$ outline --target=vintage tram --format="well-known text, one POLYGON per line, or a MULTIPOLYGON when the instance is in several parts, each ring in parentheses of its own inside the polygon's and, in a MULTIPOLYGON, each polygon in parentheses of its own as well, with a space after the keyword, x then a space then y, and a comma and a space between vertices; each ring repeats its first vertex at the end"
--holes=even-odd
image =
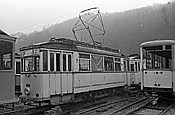
POLYGON ((142 76, 141 89, 148 92, 155 92, 160 93, 165 92, 174 93, 175 91, 175 41, 173 40, 153 40, 155 41, 150 41, 142 43, 140 48, 141 56, 142 72, 141 70, 142 76), (145 61, 145 66, 144 64, 145 61))
POLYGON ((57 103, 68 103, 74 101, 80 101, 85 99, 96 98, 102 96, 107 95, 113 92, 123 89, 128 84, 126 70, 126 58, 117 50, 106 47, 97 46, 82 42, 72 40, 64 38, 52 38, 47 42, 39 43, 20 48, 21 53, 22 65, 21 79, 22 89, 22 97, 28 99, 38 101, 49 101, 53 104, 57 103))
POLYGON ((10 36, 1 30, 0 31, 0 104, 11 103, 12 103, 18 100, 15 97, 15 65, 15 48, 15 44, 16 38, 10 36))

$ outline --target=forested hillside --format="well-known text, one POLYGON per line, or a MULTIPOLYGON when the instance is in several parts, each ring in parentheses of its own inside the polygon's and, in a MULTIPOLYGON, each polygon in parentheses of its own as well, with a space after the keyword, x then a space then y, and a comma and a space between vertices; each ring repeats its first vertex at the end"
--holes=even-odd
MULTIPOLYGON (((134 53, 139 53, 139 46, 142 42, 150 40, 163 39, 174 39, 175 41, 175 2, 171 2, 173 3, 169 3, 162 5, 159 4, 152 6, 136 9, 123 12, 109 13, 102 14, 102 16, 105 28, 106 33, 104 37, 104 45, 109 47, 116 48, 120 48, 123 53, 127 55, 134 53)), ((58 24, 53 25, 47 28, 46 28, 39 32, 34 32, 27 35, 21 34, 21 36, 17 39, 16 46, 16 51, 20 51, 18 49, 23 46, 43 41, 47 41, 52 37, 65 37, 73 39, 75 39, 72 32, 72 28, 73 28, 75 23, 77 22, 78 18, 74 18, 63 22, 58 24)))

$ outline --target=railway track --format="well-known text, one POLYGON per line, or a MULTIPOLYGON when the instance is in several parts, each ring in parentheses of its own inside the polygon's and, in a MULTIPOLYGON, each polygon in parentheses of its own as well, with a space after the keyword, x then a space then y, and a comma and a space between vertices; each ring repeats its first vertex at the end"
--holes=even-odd
POLYGON ((164 99, 166 98, 160 98, 156 104, 155 105, 151 103, 149 103, 149 104, 138 109, 134 111, 127 114, 128 115, 165 115, 167 112, 168 111, 173 107, 175 106, 174 100, 164 99))
POLYGON ((31 115, 44 111, 48 110, 54 106, 48 104, 44 104, 41 106, 37 105, 39 104, 37 103, 24 104, 20 102, 18 102, 14 104, 12 108, 10 103, 10 105, 8 104, 5 105, 0 108, 0 115, 31 115))
POLYGON ((175 105, 174 101, 167 99, 161 98, 161 96, 159 100, 159 98, 147 97, 148 98, 144 98, 134 102, 122 107, 122 108, 114 110, 114 111, 108 113, 102 114, 100 115, 165 115, 167 111, 173 107, 174 105, 175 107, 175 105), (153 103, 154 101, 154 105, 153 103))
POLYGON ((44 115, 46 114, 47 115, 58 115, 56 114, 63 115, 74 115, 83 111, 86 111, 90 109, 88 108, 94 108, 96 107, 104 104, 113 102, 115 100, 119 100, 123 99, 128 98, 128 96, 127 92, 120 92, 114 95, 109 96, 100 98, 94 100, 81 102, 79 103, 74 103, 69 105, 69 103, 67 106, 67 104, 64 106, 60 106, 62 110, 61 112, 57 111, 55 111, 55 108, 53 108, 50 110, 44 112, 44 115))
POLYGON ((109 101, 116 100, 114 99, 120 100, 118 99, 126 98, 128 96, 127 93, 119 92, 118 94, 106 97, 100 98, 92 101, 86 101, 78 103, 73 103, 60 105, 56 106, 57 105, 53 106, 48 104, 41 103, 43 104, 39 106, 37 103, 26 104, 19 102, 15 103, 12 108, 12 105, 8 105, 8 104, 1 107, 0 108, 0 115, 44 115, 45 113, 45 112, 49 114, 50 115, 50 113, 55 113, 54 115, 58 113, 59 113, 59 115, 66 115, 71 113, 77 111, 85 109, 94 107, 95 106, 101 105, 108 102, 109 101), (61 110, 61 112, 59 111, 61 110), (59 109, 60 107, 60 110, 59 109))
POLYGON ((126 105, 130 104, 139 100, 144 100, 148 98, 146 97, 129 97, 131 98, 126 98, 115 101, 114 101, 100 105, 92 108, 81 111, 74 113, 72 114, 77 115, 92 115, 103 114, 107 114, 117 109, 119 109, 126 105))
POLYGON ((154 100, 156 98, 150 97, 145 97, 145 98, 137 100, 138 101, 135 101, 132 103, 126 105, 121 108, 120 108, 108 113, 107 115, 126 115, 138 109, 143 107, 154 100))

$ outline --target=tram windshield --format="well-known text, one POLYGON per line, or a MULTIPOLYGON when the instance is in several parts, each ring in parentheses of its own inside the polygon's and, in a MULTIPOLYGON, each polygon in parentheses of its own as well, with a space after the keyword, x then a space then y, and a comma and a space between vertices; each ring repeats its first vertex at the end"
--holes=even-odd
POLYGON ((24 71, 26 72, 39 71, 39 58, 40 60, 39 56, 34 56, 36 57, 25 57, 24 60, 24 71))
POLYGON ((143 47, 143 60, 147 61, 146 62, 146 69, 172 69, 172 50, 171 45, 164 45, 162 46, 157 46, 147 47, 143 47))
POLYGON ((12 59, 13 53, 13 43, 12 42, 2 41, 0 43, 0 70, 7 70, 12 69, 12 61, 13 57, 12 59))
POLYGON ((24 60, 24 71, 26 72, 39 71, 39 58, 40 60, 39 56, 34 56, 36 57, 25 57, 24 60))

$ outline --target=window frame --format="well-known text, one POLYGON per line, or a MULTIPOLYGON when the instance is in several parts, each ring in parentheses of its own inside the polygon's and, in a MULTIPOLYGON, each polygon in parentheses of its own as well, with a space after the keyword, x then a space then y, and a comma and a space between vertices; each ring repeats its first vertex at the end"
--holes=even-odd
MULTIPOLYGON (((104 56, 104 71, 106 71, 106 72, 113 72, 114 71, 114 57, 110 57, 110 56, 104 56), (108 64, 106 65, 106 62, 105 61, 111 61, 112 62, 112 65, 110 65, 108 66, 108 64), (106 67, 107 65, 108 67, 106 67), (111 66, 110 68, 109 66, 111 66), (111 60, 112 60, 112 61, 111 60), (112 67, 112 68, 111 68, 112 67)), ((109 63, 110 64, 110 63, 109 63)))
POLYGON ((83 53, 79 53, 79 71, 82 72, 90 72, 91 70, 91 63, 90 65, 91 59, 91 55, 89 54, 83 53), (81 65, 81 60, 89 62, 86 64, 88 65, 87 68, 89 69, 85 70, 87 69, 81 69, 82 67, 81 68, 82 63, 81 65), (87 57, 86 58, 86 56, 87 56, 87 57))
MULTIPOLYGON (((33 66, 34 67, 33 63, 34 65, 33 59, 34 61, 33 56, 26 56, 24 57, 23 58, 24 62, 23 67, 24 65, 24 71, 23 72, 33 72, 34 71, 33 68, 34 70, 33 66), (31 58, 32 62, 31 71, 29 71, 30 69, 27 71, 26 68, 26 59, 28 59, 31 58)), ((28 62, 28 64, 29 64, 29 63, 28 62)))
POLYGON ((173 68, 172 63, 169 63, 173 61, 172 56, 173 56, 172 52, 173 54, 173 50, 171 45, 162 45, 162 49, 160 50, 153 49, 149 50, 147 47, 143 47, 142 49, 143 59, 141 60, 145 60, 146 64, 145 62, 146 66, 145 66, 146 68, 144 69, 159 69, 157 70, 162 69, 171 69, 173 68), (166 55, 163 53, 171 53, 168 55, 164 56, 162 55, 166 55), (169 55, 172 58, 168 58, 169 55))
POLYGON ((61 68, 62 66, 62 71, 65 72, 69 72, 73 71, 73 60, 72 53, 68 52, 63 52, 62 55, 62 64, 61 68), (69 64, 69 56, 71 56, 71 61, 69 64), (65 55, 65 60, 63 56, 65 55), (65 63, 64 64, 64 62, 65 62, 65 63))
POLYGON ((72 56, 73 55, 69 54, 67 56, 67 62, 68 64, 67 71, 72 71, 72 56))
POLYGON ((61 54, 57 52, 55 53, 56 56, 55 57, 56 57, 56 59, 55 60, 57 61, 55 62, 56 63, 56 71, 59 71, 60 72, 61 71, 61 63, 60 63, 61 62, 61 54), (59 55, 59 58, 57 58, 57 56, 59 55), (59 59, 59 61, 57 59, 59 59), (59 62, 59 63, 58 63, 59 62))
POLYGON ((36 72, 41 71, 41 64, 39 63, 41 63, 40 59, 41 61, 41 57, 40 53, 43 52, 38 49, 31 49, 29 50, 25 50, 20 53, 22 53, 21 56, 22 54, 21 63, 21 72, 36 72), (27 71, 26 68, 27 67, 26 64, 26 59, 29 59, 30 57, 32 61, 30 62, 32 62, 31 65, 31 71, 27 71))
POLYGON ((20 75, 21 73, 21 61, 15 61, 15 66, 16 70, 15 68, 15 73, 16 75, 20 75), (18 67, 19 67, 19 68, 18 69, 18 67))
POLYGON ((42 53, 42 61, 43 65, 42 63, 42 69, 43 67, 42 71, 48 71, 48 50, 43 50, 42 53), (46 54, 43 53, 47 52, 46 53, 46 54))
MULTIPOLYGON (((8 53, 10 55, 10 58, 9 58, 10 59, 10 68, 7 68, 5 69, 5 67, 3 67, 3 62, 2 61, 3 61, 3 57, 2 57, 3 55, 2 55, 2 52, 0 52, 0 71, 9 71, 10 70, 11 71, 11 70, 14 70, 14 66, 15 66, 15 59, 14 59, 14 42, 11 41, 8 41, 8 40, 2 40, 2 39, 0 40, 0 47, 1 47, 1 44, 2 42, 6 42, 11 44, 11 50, 10 50, 10 53, 8 53), (3 67, 3 68, 2 68, 3 67)), ((2 49, 0 48, 1 50, 2 51, 2 49)))
POLYGON ((115 57, 114 60, 114 71, 121 71, 121 58, 119 57, 115 57), (116 67, 116 64, 119 64, 120 66, 120 68, 119 69, 115 69, 119 66, 116 67), (115 60, 118 59, 120 60, 115 60))
POLYGON ((50 72, 51 70, 53 72, 55 69, 54 62, 55 64, 55 55, 54 57, 55 53, 51 52, 50 53, 50 66, 49 64, 50 68, 50 72))

